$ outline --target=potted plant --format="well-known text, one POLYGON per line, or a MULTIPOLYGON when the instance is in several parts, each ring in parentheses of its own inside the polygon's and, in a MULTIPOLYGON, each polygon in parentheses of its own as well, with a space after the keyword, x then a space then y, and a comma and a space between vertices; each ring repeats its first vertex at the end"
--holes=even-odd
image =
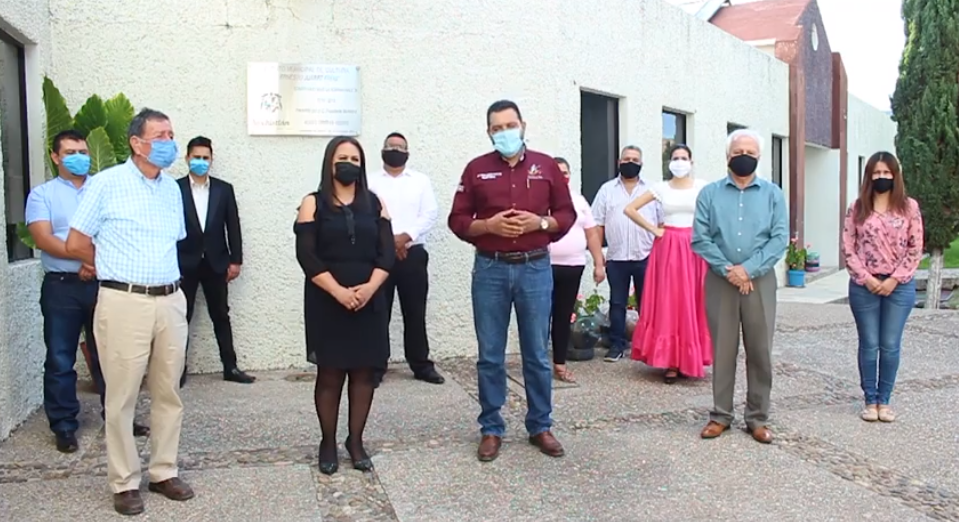
POLYGON ((600 308, 606 299, 595 290, 589 297, 584 297, 581 293, 577 298, 571 318, 571 329, 570 344, 567 351, 567 359, 573 361, 584 361, 593 359, 595 355, 595 349, 601 338, 602 313, 600 308))
POLYGON ((820 254, 817 252, 809 250, 811 247, 810 243, 806 245, 807 254, 805 262, 805 271, 813 273, 820 271, 820 254))
POLYGON ((788 268, 787 277, 787 286, 794 287, 804 287, 805 281, 805 266, 807 255, 807 249, 799 245, 798 238, 793 237, 788 246, 786 257, 786 263, 788 268))

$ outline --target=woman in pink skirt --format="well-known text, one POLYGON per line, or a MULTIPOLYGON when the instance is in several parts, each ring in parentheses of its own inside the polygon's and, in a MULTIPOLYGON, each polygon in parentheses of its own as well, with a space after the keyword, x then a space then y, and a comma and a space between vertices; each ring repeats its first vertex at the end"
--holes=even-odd
POLYGON ((712 365, 712 345, 705 312, 704 281, 707 265, 691 248, 692 227, 697 197, 706 182, 690 177, 692 166, 691 150, 685 145, 675 145, 670 151, 669 169, 673 176, 671 180, 655 184, 650 190, 625 207, 624 213, 634 222, 656 236, 647 269, 646 282, 641 298, 640 317, 632 339, 632 358, 653 367, 665 369, 664 381, 670 385, 680 376, 700 378, 705 376, 704 367, 712 365), (663 205, 665 223, 649 223, 638 210, 655 199, 663 205))

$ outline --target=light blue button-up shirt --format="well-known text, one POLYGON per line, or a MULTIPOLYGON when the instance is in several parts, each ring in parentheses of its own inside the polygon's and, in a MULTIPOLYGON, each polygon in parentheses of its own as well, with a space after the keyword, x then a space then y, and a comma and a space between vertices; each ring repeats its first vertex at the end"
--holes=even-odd
POLYGON ((181 192, 175 180, 164 172, 152 180, 144 176, 131 160, 102 171, 88 180, 84 195, 69 226, 92 238, 96 247, 95 264, 99 280, 145 285, 162 285, 177 282, 180 278, 177 254, 177 241, 186 238, 185 219, 181 192))
POLYGON ((706 185, 698 196, 693 227, 692 249, 708 263, 713 271, 723 277, 727 275, 727 266, 741 265, 752 279, 765 275, 784 257, 788 242, 789 229, 785 200, 781 189, 770 181, 756 177, 743 189, 728 177, 706 185))
MULTIPOLYGON (((70 220, 74 214, 86 186, 86 182, 78 188, 71 181, 57 177, 32 189, 27 199, 25 211, 25 220, 27 225, 44 221, 50 222, 53 236, 65 242, 70 228, 70 220)), ((58 258, 42 251, 40 256, 42 266, 45 272, 64 272, 77 273, 81 267, 81 261, 70 259, 58 258)))

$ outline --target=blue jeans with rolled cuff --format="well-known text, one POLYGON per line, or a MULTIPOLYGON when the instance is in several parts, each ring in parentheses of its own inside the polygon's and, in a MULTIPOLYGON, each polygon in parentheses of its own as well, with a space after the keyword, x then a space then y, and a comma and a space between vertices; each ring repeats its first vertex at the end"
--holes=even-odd
MULTIPOLYGON (((861 383, 866 405, 889 405, 900 362, 900 351, 904 329, 909 316, 915 306, 916 294, 916 285, 915 280, 897 286, 889 296, 882 296, 871 293, 866 287, 849 280, 849 304, 855 319, 859 338, 858 361, 861 383)), ((876 276, 882 280, 886 277, 876 276)))

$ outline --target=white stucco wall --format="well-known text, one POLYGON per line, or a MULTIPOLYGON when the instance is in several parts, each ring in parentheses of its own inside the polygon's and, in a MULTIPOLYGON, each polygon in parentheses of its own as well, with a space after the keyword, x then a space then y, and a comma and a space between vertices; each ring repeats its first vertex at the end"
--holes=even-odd
POLYGON ((859 156, 864 157, 863 164, 876 152, 885 151, 896 154, 895 139, 897 132, 897 124, 891 117, 882 111, 852 95, 848 97, 848 155, 847 202, 851 205, 859 195, 859 156))
POLYGON ((804 234, 805 242, 811 245, 810 250, 820 253, 820 266, 825 267, 835 267, 839 265, 839 223, 840 201, 839 150, 816 147, 807 145, 805 149, 805 188, 806 192, 805 203, 805 225, 804 234))
MULTIPOLYGON (((39 310, 40 267, 37 259, 8 264, 5 241, 0 259, 0 441, 42 402, 42 367, 45 351, 42 338, 42 323, 39 310)), ((42 78, 48 60, 50 36, 46 0, 0 0, 0 28, 25 45, 26 71, 26 90, 28 109, 28 139, 32 150, 27 160, 31 167, 31 183, 35 185, 43 181, 44 175, 43 141, 42 78)), ((0 216, 4 216, 5 199, 0 197, 0 216)))
MULTIPOLYGON (((246 133, 246 63, 260 61, 355 64, 361 67, 363 111, 362 139, 373 166, 378 166, 378 149, 385 135, 397 129, 410 137, 411 166, 432 175, 442 218, 431 236, 431 291, 429 325, 433 355, 438 358, 476 353, 468 281, 473 251, 447 231, 445 219, 459 175, 467 161, 491 148, 485 133, 485 110, 492 101, 506 97, 517 101, 527 121, 529 147, 576 160, 580 155, 579 91, 583 88, 621 96, 621 145, 636 143, 648 151, 660 150, 662 107, 689 113, 688 128, 699 176, 712 180, 724 175, 725 123, 734 121, 754 127, 765 136, 788 134, 788 77, 786 65, 671 5, 658 2, 585 2, 540 0, 518 3, 445 3, 416 0, 392 10, 375 1, 315 2, 236 0, 195 10, 192 2, 178 0, 132 10, 111 0, 94 0, 82 11, 66 0, 51 0, 53 44, 51 75, 74 109, 93 91, 107 97, 122 90, 137 106, 161 109, 171 116, 181 147, 197 133, 213 138, 216 154, 215 174, 235 184, 244 229, 245 261, 243 276, 231 287, 231 310, 241 366, 258 369, 303 366, 302 275, 294 259, 291 227, 300 198, 316 187, 325 139, 249 137, 246 133), (629 19, 629 32, 596 33, 595 27, 619 27, 629 19), (96 63, 97 75, 75 63, 96 63)), ((195 320, 190 368, 216 372, 219 362, 209 321, 201 304, 195 320)), ((661 172, 659 153, 646 156, 646 172, 661 172)), ((403 357, 396 326, 392 353, 403 357)), ((176 165, 174 174, 185 174, 184 165, 176 165)))

